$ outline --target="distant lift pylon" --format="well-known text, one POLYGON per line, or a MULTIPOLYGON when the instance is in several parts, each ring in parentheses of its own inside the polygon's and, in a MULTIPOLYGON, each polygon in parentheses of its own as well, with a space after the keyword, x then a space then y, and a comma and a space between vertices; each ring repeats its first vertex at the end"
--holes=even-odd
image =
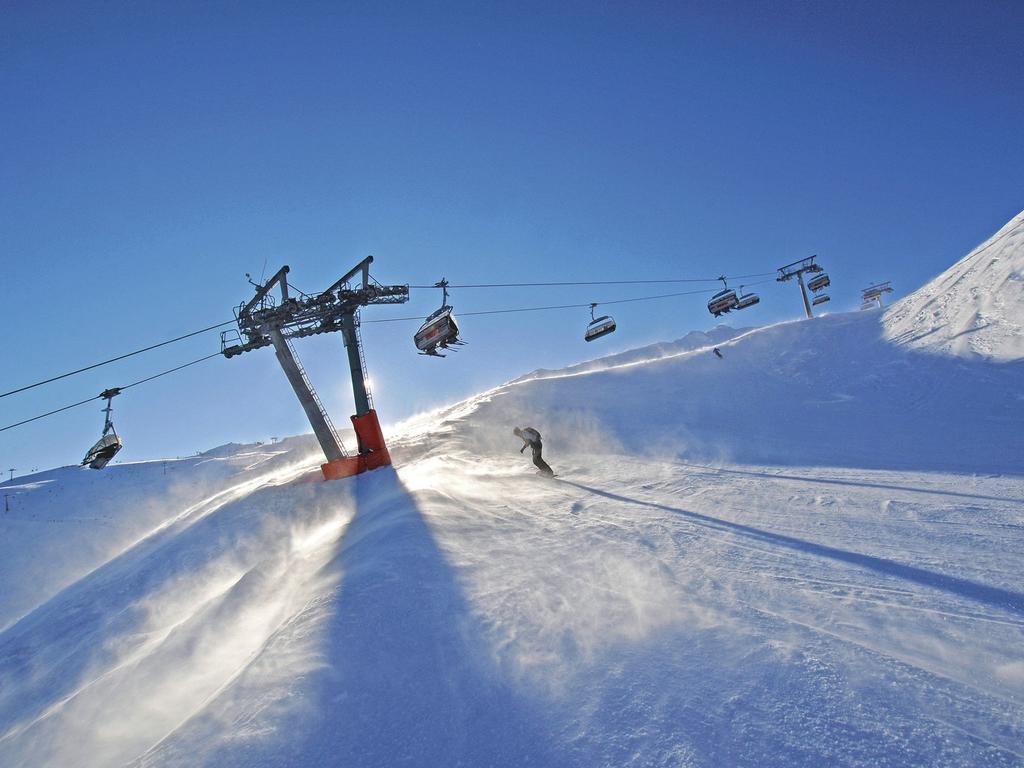
POLYGON ((882 295, 884 293, 892 293, 893 289, 889 281, 885 281, 887 282, 874 284, 867 288, 863 289, 862 296, 863 303, 861 308, 866 309, 884 306, 882 295))
POLYGON ((408 285, 381 285, 369 276, 369 266, 374 257, 369 256, 320 294, 298 298, 289 295, 287 279, 289 266, 283 266, 264 286, 256 285, 256 295, 236 310, 238 325, 237 343, 230 343, 226 334, 222 334, 222 354, 229 358, 252 350, 271 345, 310 422, 327 460, 320 468, 327 480, 347 477, 390 464, 390 458, 368 388, 359 335, 359 308, 373 304, 397 304, 409 301, 408 285), (329 332, 341 332, 348 353, 356 412, 351 418, 358 444, 357 453, 353 456, 347 451, 297 357, 291 343, 291 339, 329 332), (270 293, 276 285, 280 288, 280 303, 276 303, 270 293))
POLYGON ((830 300, 827 295, 818 295, 813 302, 808 299, 806 288, 810 287, 814 292, 822 290, 830 284, 830 280, 827 275, 823 274, 823 269, 816 261, 818 256, 814 255, 786 265, 778 269, 778 282, 784 282, 796 277, 801 293, 802 300, 806 316, 810 320, 813 316, 811 306, 819 305, 830 300), (804 273, 815 275, 806 286, 803 277, 804 273))

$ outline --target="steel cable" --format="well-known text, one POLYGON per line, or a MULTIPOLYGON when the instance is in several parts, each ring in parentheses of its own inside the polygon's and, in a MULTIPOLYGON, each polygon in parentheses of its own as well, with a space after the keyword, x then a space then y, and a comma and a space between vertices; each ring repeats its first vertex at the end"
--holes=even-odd
POLYGON ((0 398, 2 398, 28 390, 118 361, 161 347, 231 324, 235 324, 236 320, 232 320, 210 326, 155 344, 100 362, 62 374, 0 394, 0 398))
MULTIPOLYGON (((222 355, 217 352, 151 376, 144 378, 132 383, 118 388, 122 391, 197 364, 222 355)), ((0 428, 1 432, 77 407, 102 398, 101 394, 92 397, 22 421, 0 428)))

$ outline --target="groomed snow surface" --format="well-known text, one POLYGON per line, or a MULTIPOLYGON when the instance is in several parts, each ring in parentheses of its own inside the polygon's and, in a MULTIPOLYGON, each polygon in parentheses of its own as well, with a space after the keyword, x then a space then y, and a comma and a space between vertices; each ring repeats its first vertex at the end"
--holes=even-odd
MULTIPOLYGON (((563 371, 543 371, 389 430, 395 467, 328 484, 319 480, 317 447, 307 436, 271 446, 228 446, 190 459, 55 470, 1 485, 10 505, 0 528, 0 766, 1024 766, 1024 363, 1010 355, 900 344, 883 312, 868 311, 739 332, 725 329, 563 371), (513 425, 538 427, 557 479, 538 477, 511 432, 513 425)), ((988 324, 1011 328, 1005 309, 988 324)), ((928 285, 934 307, 948 294, 928 285)))

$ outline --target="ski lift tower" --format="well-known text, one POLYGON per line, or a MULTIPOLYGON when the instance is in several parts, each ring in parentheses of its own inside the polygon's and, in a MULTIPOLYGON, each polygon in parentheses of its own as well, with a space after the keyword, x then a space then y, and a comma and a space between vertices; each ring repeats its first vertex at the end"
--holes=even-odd
POLYGON ((873 285, 868 288, 862 290, 862 307, 869 307, 872 303, 876 303, 879 308, 884 306, 882 298, 882 293, 892 293, 893 289, 890 284, 891 280, 886 282, 873 285))
POLYGON ((290 296, 287 282, 288 266, 284 266, 264 285, 256 285, 256 296, 236 309, 238 332, 222 333, 222 354, 228 358, 266 346, 273 346, 279 362, 309 420, 327 460, 321 467, 325 479, 339 479, 391 464, 390 458, 368 388, 359 332, 359 309, 367 305, 405 303, 409 297, 409 285, 381 285, 370 277, 368 269, 374 258, 370 255, 327 289, 316 295, 290 296), (358 444, 357 454, 351 455, 345 448, 295 353, 291 339, 331 332, 341 332, 350 365, 356 414, 351 417, 358 444), (270 291, 276 286, 280 286, 280 303, 276 302, 270 291), (238 343, 229 343, 228 335, 233 333, 238 343))
POLYGON ((792 263, 778 269, 779 275, 776 281, 781 282, 787 281, 794 277, 797 278, 800 289, 806 316, 809 319, 813 318, 811 307, 803 279, 803 273, 819 273, 823 271, 822 267, 815 262, 816 255, 792 263))

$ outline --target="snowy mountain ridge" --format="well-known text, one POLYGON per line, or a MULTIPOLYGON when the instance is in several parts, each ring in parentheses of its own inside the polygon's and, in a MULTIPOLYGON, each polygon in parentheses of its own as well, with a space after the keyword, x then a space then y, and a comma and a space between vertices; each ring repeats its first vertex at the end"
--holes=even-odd
POLYGON ((1008 362, 1024 359, 1024 212, 1021 212, 972 252, 924 286, 886 310, 884 321, 886 337, 894 342, 940 353, 1008 362))

